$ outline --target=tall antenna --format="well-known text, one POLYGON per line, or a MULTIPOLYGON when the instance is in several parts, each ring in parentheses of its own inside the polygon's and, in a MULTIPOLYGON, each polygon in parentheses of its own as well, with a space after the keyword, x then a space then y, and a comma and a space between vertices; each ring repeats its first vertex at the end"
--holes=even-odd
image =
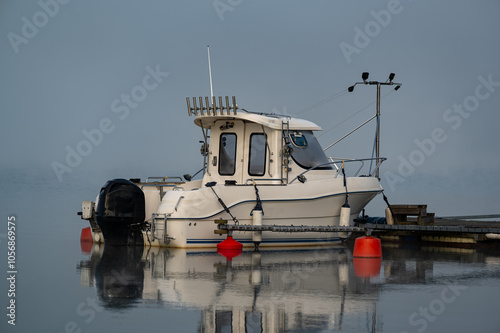
POLYGON ((210 52, 209 45, 207 45, 208 57, 209 75, 210 81, 210 85, 211 97, 214 97, 213 89, 212 78, 211 66, 210 57, 210 52))

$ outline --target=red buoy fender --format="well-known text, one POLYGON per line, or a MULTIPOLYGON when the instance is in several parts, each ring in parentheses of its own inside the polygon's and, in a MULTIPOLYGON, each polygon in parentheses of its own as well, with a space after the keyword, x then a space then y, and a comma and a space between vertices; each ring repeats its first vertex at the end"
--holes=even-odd
POLYGON ((353 253, 353 257, 372 258, 382 258, 382 250, 381 243, 380 239, 370 236, 365 236, 356 238, 353 253))
POLYGON ((217 249, 234 250, 241 250, 243 246, 241 243, 233 239, 232 236, 228 236, 226 239, 218 244, 217 245, 217 249))
POLYGON ((81 251, 86 254, 90 254, 92 249, 93 241, 92 235, 90 226, 82 229, 80 241, 81 247, 81 251))
POLYGON ((81 236, 80 241, 83 242, 88 242, 93 243, 92 233, 91 232, 91 228, 89 227, 85 228, 83 228, 81 232, 81 236))

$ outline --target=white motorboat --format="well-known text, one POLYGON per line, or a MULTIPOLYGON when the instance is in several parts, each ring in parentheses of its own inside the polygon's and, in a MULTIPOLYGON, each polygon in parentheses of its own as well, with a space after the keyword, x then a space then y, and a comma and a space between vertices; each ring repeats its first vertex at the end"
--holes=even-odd
MULTIPOLYGON (((182 248, 203 247, 214 247, 226 237, 213 232, 217 227, 214 221, 227 220, 231 223, 248 224, 322 226, 350 225, 362 210, 382 189, 377 174, 382 158, 354 159, 337 159, 326 156, 315 135, 322 128, 309 121, 284 115, 250 112, 236 106, 235 97, 230 103, 229 98, 200 98, 187 99, 188 114, 194 117, 194 123, 201 128, 203 136, 201 151, 203 161, 199 179, 186 175, 179 177, 151 177, 144 181, 137 179, 117 179, 108 181, 101 190, 95 202, 83 201, 82 218, 90 221, 94 241, 112 244, 135 244, 182 248), (351 208, 345 211, 341 221, 342 206, 351 208), (374 166, 370 171, 366 166, 372 162, 374 166), (342 170, 350 171, 349 177, 342 170)), ((293 246, 330 244, 341 241, 345 234, 339 233, 277 233, 253 231, 235 233, 234 238, 245 246, 293 246)))

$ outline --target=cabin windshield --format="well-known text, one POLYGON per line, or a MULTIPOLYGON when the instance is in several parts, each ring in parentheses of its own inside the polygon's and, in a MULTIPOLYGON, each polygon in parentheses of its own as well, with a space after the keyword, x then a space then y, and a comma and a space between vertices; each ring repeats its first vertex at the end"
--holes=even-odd
MULTIPOLYGON (((292 146, 292 151, 291 156, 295 162, 302 168, 307 169, 329 162, 324 152, 312 131, 290 131, 289 134, 292 146)), ((321 170, 332 169, 331 165, 325 165, 315 168, 321 170)))

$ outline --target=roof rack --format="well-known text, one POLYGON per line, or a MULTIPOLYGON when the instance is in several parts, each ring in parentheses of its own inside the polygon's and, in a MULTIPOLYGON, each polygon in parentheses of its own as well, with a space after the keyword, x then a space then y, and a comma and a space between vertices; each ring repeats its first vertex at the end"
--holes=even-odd
POLYGON ((187 103, 188 115, 191 116, 191 115, 198 116, 198 111, 200 116, 209 116, 224 115, 225 111, 227 115, 231 115, 231 110, 235 116, 237 113, 237 108, 235 96, 232 96, 232 104, 230 105, 228 96, 225 97, 225 107, 223 103, 223 99, 220 95, 218 98, 218 103, 217 105, 216 97, 212 95, 211 102, 209 97, 199 97, 197 102, 197 98, 195 97, 192 98, 192 102, 193 106, 191 106, 190 99, 188 96, 186 99, 187 103))

